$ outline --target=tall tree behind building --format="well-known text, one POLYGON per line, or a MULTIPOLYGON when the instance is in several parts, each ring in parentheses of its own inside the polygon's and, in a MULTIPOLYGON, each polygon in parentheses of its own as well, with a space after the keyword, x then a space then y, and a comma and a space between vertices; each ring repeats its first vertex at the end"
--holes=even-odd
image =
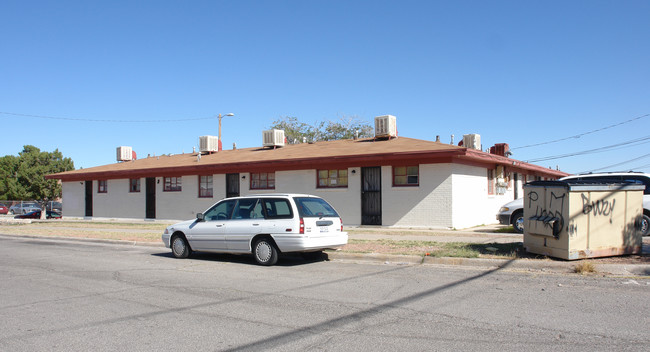
POLYGON ((8 155, 0 158, 0 199, 15 200, 33 200, 44 201, 57 199, 61 197, 61 186, 58 180, 46 180, 44 175, 55 173, 74 170, 74 162, 69 158, 64 158, 61 152, 57 149, 53 152, 40 151, 40 149, 31 145, 26 145, 18 156, 8 155))
POLYGON ((339 119, 339 121, 330 121, 319 122, 314 126, 300 121, 295 117, 288 116, 275 121, 270 127, 272 129, 280 129, 285 131, 285 136, 290 144, 303 142, 303 137, 307 142, 336 140, 347 139, 354 139, 355 135, 359 138, 368 138, 373 136, 374 129, 371 125, 356 117, 344 117, 339 119))

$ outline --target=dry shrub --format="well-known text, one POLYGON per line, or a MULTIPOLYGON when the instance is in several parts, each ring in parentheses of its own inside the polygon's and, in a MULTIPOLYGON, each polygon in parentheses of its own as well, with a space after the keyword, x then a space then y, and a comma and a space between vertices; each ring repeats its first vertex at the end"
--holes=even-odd
POLYGON ((596 272, 595 265, 591 262, 587 261, 583 261, 574 266, 574 272, 576 273, 583 274, 594 273, 596 272))

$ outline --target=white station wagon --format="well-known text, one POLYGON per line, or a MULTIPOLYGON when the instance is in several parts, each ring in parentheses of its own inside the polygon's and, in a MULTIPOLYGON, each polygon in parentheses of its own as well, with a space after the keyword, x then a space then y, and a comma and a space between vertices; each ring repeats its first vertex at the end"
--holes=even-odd
POLYGON ((162 236, 163 242, 176 258, 186 258, 194 251, 201 251, 219 253, 252 253, 260 265, 274 265, 277 261, 280 253, 301 252, 307 257, 318 257, 323 249, 333 249, 347 244, 348 236, 343 230, 342 220, 333 207, 322 198, 310 195, 296 194, 263 194, 229 198, 219 201, 203 213, 198 213, 195 219, 175 224, 166 228, 162 236))

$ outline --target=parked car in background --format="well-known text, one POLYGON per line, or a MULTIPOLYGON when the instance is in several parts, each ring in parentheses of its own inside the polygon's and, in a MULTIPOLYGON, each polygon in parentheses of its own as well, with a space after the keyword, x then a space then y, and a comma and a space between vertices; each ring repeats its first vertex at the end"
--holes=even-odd
POLYGON ((343 230, 342 220, 333 207, 322 198, 310 195, 294 194, 266 194, 227 198, 220 201, 203 213, 198 213, 196 219, 183 222, 167 227, 162 236, 162 240, 167 248, 171 248, 173 255, 178 258, 186 258, 194 251, 252 254, 257 262, 262 265, 274 265, 281 253, 294 252, 302 252, 307 257, 319 257, 324 249, 336 248, 347 244, 348 236, 343 230))
POLYGON ((9 209, 5 204, 1 203, 0 204, 0 214, 8 214, 9 210, 9 209))
POLYGON ((49 201, 46 206, 46 210, 53 211, 60 213, 62 213, 62 203, 57 201, 49 201))
MULTIPOLYGON (((35 210, 25 214, 17 215, 13 218, 18 219, 40 219, 41 217, 42 210, 35 210)), ((46 218, 49 219, 61 219, 62 217, 61 213, 53 211, 46 211, 46 218)))
POLYGON ((499 220, 500 224, 508 225, 512 225, 515 231, 519 233, 523 233, 524 228, 523 227, 523 198, 519 198, 503 205, 500 209, 497 215, 497 220, 499 220))
MULTIPOLYGON (((569 176, 559 179, 562 181, 581 181, 608 182, 633 182, 645 185, 643 200, 643 217, 641 225, 641 231, 643 236, 650 236, 650 174, 635 172, 611 172, 607 173, 599 173, 581 174, 569 176)), ((510 225, 518 232, 523 233, 523 198, 520 198, 503 205, 497 214, 497 219, 501 224, 510 225)))
POLYGON ((38 210, 39 211, 41 210, 40 206, 37 203, 33 202, 20 202, 13 205, 9 208, 9 213, 13 215, 16 214, 26 214, 30 212, 38 210))

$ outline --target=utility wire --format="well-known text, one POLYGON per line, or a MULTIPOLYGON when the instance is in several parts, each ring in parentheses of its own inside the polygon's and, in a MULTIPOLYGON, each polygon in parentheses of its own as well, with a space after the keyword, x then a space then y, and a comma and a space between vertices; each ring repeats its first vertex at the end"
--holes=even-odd
POLYGON ((180 122, 201 120, 205 120, 214 119, 215 117, 194 118, 182 119, 153 120, 124 120, 102 119, 90 119, 78 118, 58 117, 38 115, 22 114, 18 113, 4 112, 0 112, 0 114, 27 117, 31 117, 44 119, 63 120, 73 121, 94 122, 122 123, 157 123, 176 122, 180 122))
POLYGON ((646 136, 633 140, 593 149, 577 152, 564 154, 560 155, 552 156, 529 160, 528 162, 533 163, 543 161, 558 159, 574 156, 596 153, 612 150, 634 146, 640 144, 644 144, 650 142, 650 136, 646 136))
POLYGON ((644 165, 638 166, 631 169, 632 170, 639 170, 645 168, 650 167, 650 164, 646 164, 644 165))
POLYGON ((511 150, 520 149, 550 144, 571 139, 579 138, 586 135, 605 130, 622 125, 628 123, 650 116, 650 114, 646 114, 641 116, 640 116, 615 124, 604 127, 583 133, 550 141, 544 142, 528 145, 517 147, 510 148, 511 150))
POLYGON ((647 157, 650 156, 650 153, 649 153, 636 158, 635 158, 625 161, 600 168, 587 171, 579 172, 582 173, 586 173, 599 171, 603 170, 608 169, 632 162, 633 161, 639 160, 647 157))

